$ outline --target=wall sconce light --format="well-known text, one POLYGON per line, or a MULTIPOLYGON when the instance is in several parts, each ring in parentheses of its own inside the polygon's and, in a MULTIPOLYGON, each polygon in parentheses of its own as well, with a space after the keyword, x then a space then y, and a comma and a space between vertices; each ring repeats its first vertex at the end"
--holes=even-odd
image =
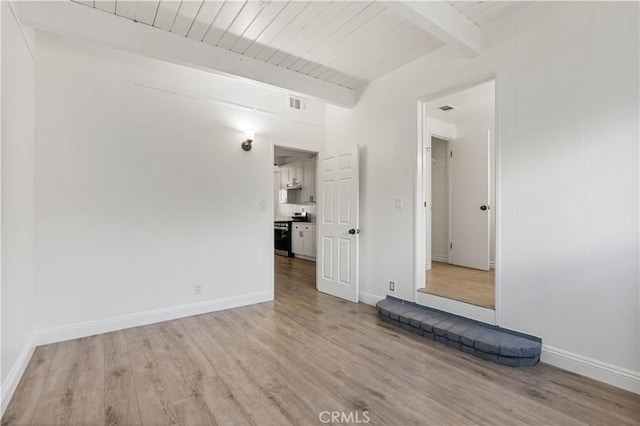
POLYGON ((254 131, 250 129, 245 129, 245 134, 246 140, 241 143, 241 146, 244 151, 250 151, 252 147, 252 143, 255 135, 254 131))

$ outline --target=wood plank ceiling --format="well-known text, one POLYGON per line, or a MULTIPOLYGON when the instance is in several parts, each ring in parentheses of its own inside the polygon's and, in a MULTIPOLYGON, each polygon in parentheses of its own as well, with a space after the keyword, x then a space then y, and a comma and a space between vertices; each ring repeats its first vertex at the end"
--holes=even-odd
MULTIPOLYGON (((360 87, 377 78, 441 47, 442 42, 375 1, 263 1, 160 0, 71 0, 99 10, 225 49, 334 84, 351 89, 360 87)), ((514 8, 514 2, 449 2, 452 6, 480 26, 497 16, 514 8)))

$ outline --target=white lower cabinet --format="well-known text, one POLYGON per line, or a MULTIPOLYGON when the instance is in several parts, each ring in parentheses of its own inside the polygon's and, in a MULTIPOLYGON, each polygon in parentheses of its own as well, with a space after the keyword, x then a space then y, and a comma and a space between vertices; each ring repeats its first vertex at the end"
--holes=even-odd
POLYGON ((292 250, 295 255, 299 255, 314 258, 316 257, 316 228, 314 223, 293 223, 292 240, 292 250))

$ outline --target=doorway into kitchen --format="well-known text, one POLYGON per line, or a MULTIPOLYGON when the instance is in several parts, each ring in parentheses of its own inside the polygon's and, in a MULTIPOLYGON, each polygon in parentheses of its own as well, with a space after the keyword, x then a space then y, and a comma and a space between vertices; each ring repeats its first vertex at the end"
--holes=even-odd
MULTIPOLYGON (((495 81, 491 80, 422 102, 424 141, 424 205, 425 209, 423 231, 425 240, 424 251, 424 285, 418 287, 417 301, 428 300, 430 306, 441 308, 456 307, 455 303, 437 300, 443 299, 477 307, 488 312, 496 309, 496 222, 494 213, 497 209, 496 194, 495 127, 495 81)), ((458 313, 467 316, 468 310, 458 304, 458 313)), ((475 319, 495 321, 493 314, 475 319)))
POLYGON ((278 146, 274 146, 274 259, 275 281, 275 298, 284 291, 288 294, 302 294, 310 288, 316 289, 316 186, 317 153, 278 146))

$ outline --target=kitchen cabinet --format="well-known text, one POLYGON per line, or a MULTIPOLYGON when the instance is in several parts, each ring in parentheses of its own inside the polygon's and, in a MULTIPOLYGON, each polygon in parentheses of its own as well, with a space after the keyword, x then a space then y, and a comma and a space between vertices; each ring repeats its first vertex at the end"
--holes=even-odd
POLYGON ((316 158, 301 162, 302 179, 303 185, 302 184, 301 203, 315 203, 316 201, 315 189, 316 163, 316 158))
POLYGON ((289 203, 290 204, 312 204, 316 203, 316 159, 314 158, 300 162, 286 164, 278 168, 281 192, 280 199, 281 204, 289 203))
POLYGON ((280 167, 281 175, 281 188, 285 189, 286 188, 292 186, 299 185, 303 183, 303 178, 302 163, 292 163, 280 167))
POLYGON ((316 227, 314 223, 293 223, 292 240, 292 252, 296 255, 315 259, 316 255, 316 227))

